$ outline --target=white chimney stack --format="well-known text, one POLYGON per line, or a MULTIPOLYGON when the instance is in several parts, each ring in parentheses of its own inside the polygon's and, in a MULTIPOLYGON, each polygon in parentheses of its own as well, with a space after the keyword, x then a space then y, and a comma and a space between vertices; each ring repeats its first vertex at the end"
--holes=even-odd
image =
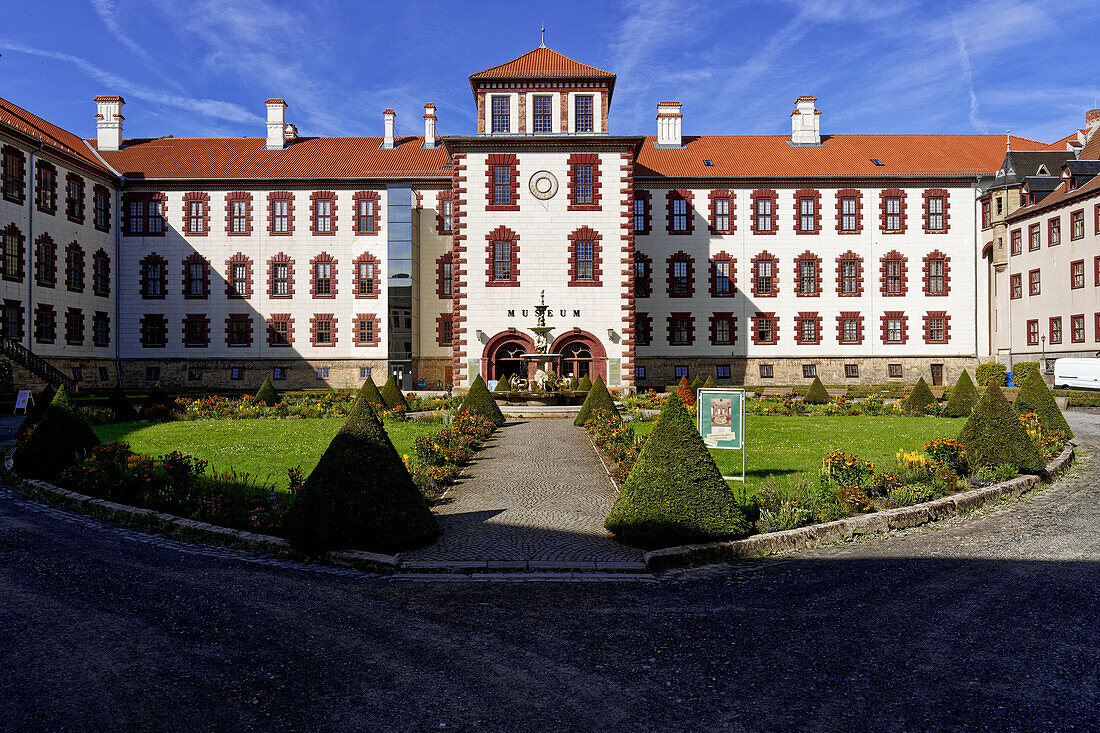
POLYGON ((658 147, 682 147, 681 123, 682 119, 681 108, 681 103, 673 101, 664 101, 657 104, 657 139, 656 143, 658 147))
POLYGON ((432 149, 436 147, 436 123, 435 104, 428 102, 425 106, 423 115, 425 127, 423 148, 427 149, 432 149))
POLYGON ((796 109, 791 113, 792 127, 792 133, 791 144, 795 146, 815 146, 821 144, 820 129, 820 111, 815 108, 817 97, 810 95, 802 95, 796 99, 796 109))
POLYGON ((266 128, 267 132, 265 150, 283 150, 286 146, 286 128, 285 113, 287 105, 283 99, 273 98, 266 100, 267 116, 266 128))
POLYGON ((383 149, 393 149, 395 146, 395 123, 396 113, 391 109, 387 109, 383 111, 384 123, 384 140, 381 147, 383 149))
POLYGON ((122 124, 124 119, 121 113, 121 109, 125 102, 121 96, 113 95, 103 95, 93 98, 97 105, 97 112, 95 116, 97 129, 97 148, 101 151, 119 151, 122 141, 122 124))

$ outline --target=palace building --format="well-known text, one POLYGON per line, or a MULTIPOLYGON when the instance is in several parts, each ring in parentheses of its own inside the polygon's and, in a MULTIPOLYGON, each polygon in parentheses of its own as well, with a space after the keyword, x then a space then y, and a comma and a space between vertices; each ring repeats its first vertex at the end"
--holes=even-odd
MULTIPOLYGON (((3 346, 13 386, 31 385, 49 375, 86 386, 255 387, 267 376, 283 386, 352 386, 398 374, 407 388, 468 384, 478 373, 491 380, 528 368, 518 355, 532 350, 533 306, 546 297, 553 353, 561 353, 564 373, 602 375, 612 388, 662 387, 686 376, 713 374, 719 382, 794 384, 819 376, 827 383, 953 382, 958 373, 1002 349, 990 328, 1001 261, 979 238, 988 223, 977 214, 1006 157, 1006 137, 985 135, 827 135, 814 96, 796 99, 790 136, 687 135, 679 102, 658 102, 655 136, 611 133, 615 75, 543 47, 469 76, 478 130, 462 136, 437 136, 435 105, 425 104, 422 135, 399 135, 395 112, 385 109, 381 137, 300 137, 282 99, 267 99, 266 137, 125 139, 121 96, 96 97, 97 138, 85 140, 0 99, 3 346)), ((1037 153, 1070 166, 1066 208, 1096 189, 1096 173, 1069 146, 1009 137, 1012 154, 1037 153)), ((1046 212, 1034 192, 1018 217, 1046 212)), ((1073 305, 1091 318, 1099 291, 1088 282, 1091 307, 1073 305)), ((1080 133, 1085 153, 1095 125, 1080 133)))

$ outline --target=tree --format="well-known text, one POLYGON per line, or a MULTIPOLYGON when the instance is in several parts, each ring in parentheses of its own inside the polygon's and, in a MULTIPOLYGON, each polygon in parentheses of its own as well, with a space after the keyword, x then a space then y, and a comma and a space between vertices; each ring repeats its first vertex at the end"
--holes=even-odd
POLYGON ((256 399, 269 407, 277 404, 279 400, 279 396, 269 378, 266 378, 256 394, 256 399))
POLYGON ((959 434, 958 440, 963 446, 968 462, 972 468, 987 466, 996 467, 1008 463, 1023 473, 1037 473, 1044 468, 1043 458, 1027 433, 1026 429, 1008 403, 1000 387, 995 383, 990 383, 959 434))
POLYGON ((393 552, 422 545, 432 541, 438 534, 437 522, 373 410, 363 397, 358 396, 345 422, 328 447, 294 499, 287 516, 286 526, 288 539, 299 548, 309 551, 351 548, 382 552, 393 552))
POLYGON ((121 422, 128 422, 138 420, 138 413, 129 400, 121 385, 116 385, 113 389, 108 400, 108 407, 112 412, 116 421, 121 422))
POLYGON ((471 412, 485 417, 498 427, 504 424, 505 419, 483 379, 479 374, 471 385, 459 408, 460 412, 471 412))
POLYGON ((368 377, 364 382, 359 391, 358 396, 362 397, 369 405, 376 409, 386 409, 386 404, 376 384, 372 378, 368 377))
POLYGON ((903 409, 908 413, 912 415, 922 415, 927 406, 936 404, 937 401, 933 395, 925 380, 921 377, 906 398, 903 404, 903 409))
POLYGON ((691 415, 676 395, 669 395, 665 400, 660 416, 622 488, 605 523, 605 527, 623 541, 645 547, 657 547, 696 542, 706 542, 734 538, 748 534, 751 526, 698 433, 691 415))
POLYGON ((708 375, 707 379, 702 386, 705 388, 714 388, 718 386, 713 376, 714 375, 708 375))
POLYGON ((979 394, 966 370, 963 370, 951 391, 943 413, 946 417, 960 417, 969 416, 973 408, 980 398, 979 394))
POLYGON ((809 404, 825 404, 829 402, 829 395, 819 377, 815 376, 813 381, 803 398, 804 403, 809 404))
POLYGON ((684 406, 691 406, 695 404, 695 394, 687 380, 686 377, 681 377, 681 380, 677 388, 676 393, 684 406))
POLYGON ((583 426, 594 412, 600 410, 606 410, 614 413, 616 417, 621 416, 600 375, 598 375, 587 395, 574 422, 578 426, 583 426))
POLYGON ((409 407, 406 399, 397 385, 395 377, 392 374, 380 390, 380 394, 387 409, 400 409, 406 412, 409 407))
POLYGON ((1073 438, 1074 434, 1064 417, 1040 372, 1036 369, 1028 373, 1026 379, 1012 407, 1019 416, 1033 411, 1040 416, 1043 429, 1060 431, 1069 439, 1073 438))
POLYGON ((13 458, 13 466, 22 476, 54 482, 64 470, 75 465, 100 442, 93 429, 77 408, 73 406, 68 391, 61 386, 37 423, 20 442, 13 458))
POLYGON ((588 392, 592 387, 592 383, 588 375, 586 373, 580 380, 578 384, 578 391, 583 391, 588 392))
POLYGON ((703 386, 704 382, 701 377, 697 375, 692 381, 690 385, 693 393, 697 396, 699 388, 703 386))

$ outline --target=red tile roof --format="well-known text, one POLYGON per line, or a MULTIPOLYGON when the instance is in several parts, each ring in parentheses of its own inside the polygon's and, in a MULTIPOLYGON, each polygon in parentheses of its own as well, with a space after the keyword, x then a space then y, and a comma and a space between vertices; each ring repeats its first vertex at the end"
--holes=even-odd
POLYGON ((471 80, 490 78, 574 77, 607 77, 614 78, 615 74, 579 62, 549 48, 540 46, 510 61, 470 75, 471 80))
POLYGON ((442 148, 422 149, 423 137, 398 137, 395 149, 381 150, 382 137, 301 137, 290 142, 285 150, 264 150, 265 138, 163 138, 147 140, 128 140, 120 151, 100 153, 107 162, 123 175, 132 179, 281 179, 404 177, 450 178, 450 169, 444 167, 449 158, 442 148))
POLYGON ((1100 128, 1092 134, 1080 152, 1078 160, 1100 160, 1100 128))
MULTIPOLYGON (((997 135, 822 135, 822 145, 809 147, 789 145, 789 136, 723 136, 685 137, 683 148, 655 148, 653 137, 647 137, 639 152, 635 174, 642 177, 808 177, 929 175, 964 176, 992 173, 1001 165, 1005 151, 1005 137, 997 135), (872 159, 879 159, 885 165, 875 166, 872 159), (706 166, 704 160, 712 160, 713 166, 706 166)), ((1046 144, 1013 136, 1011 145, 1014 150, 1042 149, 1046 144)))
POLYGON ((1007 221, 1016 221, 1043 211, 1049 210, 1064 205, 1092 196, 1100 196, 1100 175, 1097 175, 1086 183, 1073 190, 1067 191, 1064 183, 1059 184, 1057 188, 1038 203, 1017 209, 1007 217, 1007 221))
POLYGON ((75 157, 101 171, 108 172, 85 145, 81 138, 44 120, 7 100, 0 98, 0 123, 34 139, 44 143, 75 157))

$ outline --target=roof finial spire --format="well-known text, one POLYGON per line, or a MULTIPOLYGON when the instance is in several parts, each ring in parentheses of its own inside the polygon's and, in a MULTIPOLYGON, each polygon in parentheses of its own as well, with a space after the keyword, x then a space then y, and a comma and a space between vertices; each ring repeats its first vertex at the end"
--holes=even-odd
POLYGON ((546 47, 545 40, 545 32, 546 30, 544 26, 541 29, 541 33, 540 48, 544 48, 546 47))
POLYGON ((1010 130, 1006 130, 1006 152, 1011 152, 1011 143, 1010 130))

